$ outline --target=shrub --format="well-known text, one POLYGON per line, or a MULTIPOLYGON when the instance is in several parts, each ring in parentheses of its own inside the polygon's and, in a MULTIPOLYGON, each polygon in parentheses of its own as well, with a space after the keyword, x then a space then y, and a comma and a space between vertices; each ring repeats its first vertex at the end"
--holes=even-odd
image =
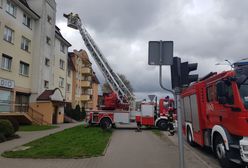
POLYGON ((12 117, 11 117, 7 119, 11 122, 11 123, 14 129, 14 132, 17 132, 19 129, 19 122, 17 121, 18 120, 12 117))
POLYGON ((14 133, 14 129, 10 121, 8 120, 3 120, 5 119, 1 120, 0 121, 0 131, 6 138, 12 136, 14 133))
POLYGON ((82 107, 81 116, 81 117, 83 121, 86 117, 86 112, 84 107, 82 107))
POLYGON ((3 133, 0 133, 0 143, 6 141, 6 139, 3 133))

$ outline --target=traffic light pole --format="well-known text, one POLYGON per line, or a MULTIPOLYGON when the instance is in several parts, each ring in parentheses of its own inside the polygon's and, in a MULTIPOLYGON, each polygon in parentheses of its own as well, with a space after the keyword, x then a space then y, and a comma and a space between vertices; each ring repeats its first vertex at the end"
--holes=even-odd
POLYGON ((184 147, 182 131, 182 116, 181 112, 180 97, 180 87, 176 87, 174 90, 176 91, 174 92, 173 90, 167 89, 167 88, 163 86, 162 79, 162 65, 160 65, 159 75, 159 79, 160 87, 166 91, 167 91, 173 94, 173 95, 176 100, 177 111, 178 127, 178 138, 179 154, 179 168, 185 168, 184 155, 184 147))
POLYGON ((185 167, 184 158, 184 143, 183 139, 182 126, 182 115, 181 111, 180 96, 180 89, 181 88, 177 87, 175 89, 176 100, 177 108, 177 112, 178 128, 178 138, 179 154, 180 164, 180 168, 184 168, 185 167))

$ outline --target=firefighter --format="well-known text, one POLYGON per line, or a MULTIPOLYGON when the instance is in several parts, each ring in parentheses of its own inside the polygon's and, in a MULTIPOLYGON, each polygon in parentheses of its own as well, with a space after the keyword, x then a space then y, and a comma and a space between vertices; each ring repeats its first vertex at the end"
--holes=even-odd
POLYGON ((173 112, 174 114, 174 109, 172 105, 173 104, 170 104, 169 96, 165 96, 167 97, 164 99, 168 100, 165 102, 167 102, 168 114, 168 124, 169 132, 170 134, 168 135, 173 136, 175 133, 175 131, 173 123, 174 124, 173 112))

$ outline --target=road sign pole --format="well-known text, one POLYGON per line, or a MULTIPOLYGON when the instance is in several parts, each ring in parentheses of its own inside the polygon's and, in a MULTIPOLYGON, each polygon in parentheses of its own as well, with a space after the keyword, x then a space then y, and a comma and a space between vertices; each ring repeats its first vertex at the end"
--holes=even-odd
POLYGON ((184 145, 182 129, 182 115, 181 111, 180 96, 180 89, 181 88, 177 87, 175 89, 176 100, 177 106, 177 112, 178 128, 178 138, 179 154, 179 161, 180 159, 179 166, 180 168, 184 168, 185 167, 184 156, 184 145))

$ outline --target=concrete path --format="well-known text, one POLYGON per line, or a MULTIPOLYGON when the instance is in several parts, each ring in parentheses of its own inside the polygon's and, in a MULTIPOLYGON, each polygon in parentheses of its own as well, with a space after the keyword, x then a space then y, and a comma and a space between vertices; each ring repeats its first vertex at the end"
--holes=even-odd
MULTIPOLYGON (((135 132, 134 130, 115 130, 112 137, 111 141, 107 150, 105 156, 86 159, 14 159, 0 158, 0 167, 3 168, 56 168, 178 168, 178 157, 177 146, 171 142, 168 138, 161 139, 155 135, 150 131, 135 132)), ((190 153, 186 152, 186 157, 185 157, 187 168, 207 168, 208 166, 202 164, 200 160, 190 153)))

